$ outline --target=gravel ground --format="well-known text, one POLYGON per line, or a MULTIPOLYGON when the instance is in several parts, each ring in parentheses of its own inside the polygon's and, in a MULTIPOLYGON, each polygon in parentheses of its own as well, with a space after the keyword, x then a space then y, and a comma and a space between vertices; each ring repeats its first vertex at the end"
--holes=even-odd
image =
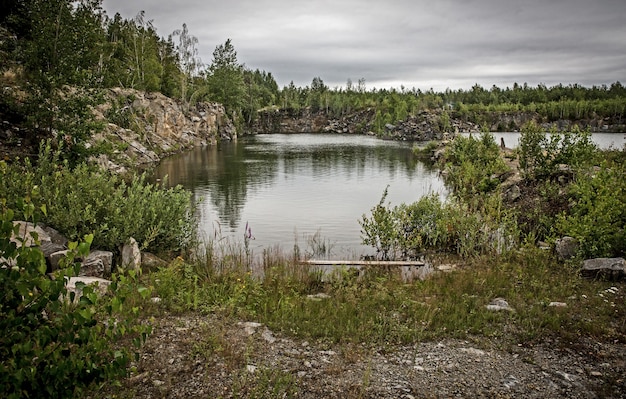
POLYGON ((280 336, 259 323, 225 321, 216 317, 195 315, 175 316, 164 315, 155 321, 154 331, 144 348, 132 376, 124 382, 121 391, 107 392, 107 396, 146 398, 239 398, 244 397, 267 398, 294 397, 305 398, 626 398, 626 384, 624 380, 626 345, 619 343, 601 343, 582 339, 576 343, 541 342, 531 345, 502 344, 480 337, 473 340, 446 339, 439 342, 425 342, 407 346, 390 346, 374 348, 357 345, 324 345, 280 336))

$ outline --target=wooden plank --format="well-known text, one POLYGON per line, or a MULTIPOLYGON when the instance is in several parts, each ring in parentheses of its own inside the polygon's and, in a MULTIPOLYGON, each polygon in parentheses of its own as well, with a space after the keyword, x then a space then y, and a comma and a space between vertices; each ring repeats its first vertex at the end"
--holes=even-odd
POLYGON ((308 260, 303 263, 316 266, 425 266, 424 262, 420 261, 376 261, 354 260, 308 260))

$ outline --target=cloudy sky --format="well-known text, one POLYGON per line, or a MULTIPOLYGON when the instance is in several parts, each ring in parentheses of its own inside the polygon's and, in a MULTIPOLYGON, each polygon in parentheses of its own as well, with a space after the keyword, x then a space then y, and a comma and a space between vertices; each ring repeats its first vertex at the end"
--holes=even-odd
POLYGON ((205 64, 210 64, 215 47, 230 38, 237 52, 239 62, 250 68, 271 72, 281 87, 292 81, 298 86, 310 85, 313 78, 319 76, 330 88, 344 86, 349 78, 355 83, 364 77, 367 88, 418 88, 424 90, 466 89, 477 83, 486 88, 496 85, 502 88, 525 82, 532 86, 577 83, 587 86, 626 81, 626 0, 306 0, 103 0, 103 6, 110 17, 117 12, 130 19, 143 9, 147 20, 152 20, 158 34, 165 37, 186 22, 190 34, 198 38, 199 56, 205 64))

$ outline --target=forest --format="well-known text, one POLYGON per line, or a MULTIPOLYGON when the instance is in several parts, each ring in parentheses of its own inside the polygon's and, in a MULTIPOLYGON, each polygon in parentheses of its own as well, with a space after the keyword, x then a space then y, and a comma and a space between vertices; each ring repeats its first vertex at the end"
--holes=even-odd
POLYGON ((178 100, 188 108, 201 100, 222 103, 242 132, 255 121, 259 110, 271 108, 301 109, 308 108, 315 112, 324 112, 333 117, 342 117, 362 109, 372 109, 377 127, 403 120, 423 110, 437 110, 482 125, 497 113, 536 113, 545 123, 560 120, 607 120, 611 126, 623 126, 626 109, 626 89, 618 80, 610 85, 586 87, 577 84, 533 87, 525 83, 503 88, 495 86, 484 88, 477 84, 468 90, 448 89, 443 92, 410 88, 369 88, 365 79, 361 77, 355 83, 348 76, 344 87, 328 87, 320 76, 313 77, 310 85, 299 87, 291 83, 280 89, 271 72, 252 68, 239 62, 235 45, 230 39, 216 46, 210 64, 203 64, 198 55, 201 44, 184 23, 173 32, 161 36, 152 20, 142 11, 131 19, 122 18, 119 13, 109 17, 103 9, 101 0, 26 0, 4 1, 0 13, 0 80, 5 88, 0 94, 0 115, 6 122, 49 138, 56 132, 63 132, 58 137, 66 141, 76 158, 85 157, 84 141, 99 128, 88 108, 101 102, 103 89, 119 87, 159 93, 178 100))

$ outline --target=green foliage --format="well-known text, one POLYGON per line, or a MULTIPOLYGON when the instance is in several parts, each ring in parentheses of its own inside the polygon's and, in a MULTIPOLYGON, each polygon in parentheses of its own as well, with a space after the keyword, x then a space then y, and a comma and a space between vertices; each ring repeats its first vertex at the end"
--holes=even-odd
POLYGON ((110 108, 105 112, 105 117, 108 122, 113 123, 120 127, 127 129, 131 129, 137 126, 133 126, 136 120, 136 116, 131 105, 135 99, 133 95, 121 97, 113 101, 110 108))
MULTIPOLYGON (((132 359, 133 351, 120 346, 115 348, 111 345, 125 337, 131 338, 138 347, 144 342, 150 331, 149 327, 137 324, 133 320, 138 310, 129 311, 123 307, 127 298, 133 291, 134 281, 117 280, 109 286, 107 298, 97 294, 93 286, 78 286, 78 293, 69 291, 67 287, 68 279, 77 272, 80 264, 74 262, 75 257, 87 255, 93 236, 86 236, 84 242, 70 244, 71 252, 63 262, 68 267, 58 271, 52 279, 47 276, 45 260, 40 249, 21 244, 28 240, 39 241, 35 232, 31 237, 18 237, 19 225, 13 225, 14 211, 3 206, 0 218, 0 328, 3 333, 0 339, 0 393, 7 398, 36 397, 65 398, 74 397, 91 384, 114 380, 127 374, 127 367, 132 359)), ((22 206, 21 213, 29 220, 35 217, 33 202, 21 201, 22 206)))
POLYGON ((439 251, 459 254, 465 257, 488 253, 501 253, 511 249, 519 239, 519 233, 509 213, 503 211, 499 196, 487 197, 480 210, 472 210, 468 205, 456 200, 442 202, 436 194, 422 197, 419 201, 411 204, 402 204, 393 208, 383 205, 387 192, 385 191, 380 203, 372 209, 371 218, 364 215, 360 221, 363 244, 373 246, 383 260, 406 258, 414 259, 428 252, 439 251))
POLYGON ((218 45, 213 52, 213 60, 208 70, 207 83, 209 94, 209 99, 220 103, 224 105, 231 115, 236 115, 240 113, 245 103, 245 85, 243 71, 243 67, 237 62, 237 53, 230 38, 222 45, 218 45))
POLYGON ((255 70, 254 72, 244 68, 244 83, 246 88, 243 115, 246 123, 249 125, 257 118, 257 111, 265 107, 272 106, 277 103, 278 95, 278 86, 271 73, 267 73, 264 71, 255 70))
POLYGON ((499 146, 495 143, 493 135, 487 132, 482 132, 479 138, 459 136, 455 138, 445 152, 445 174, 444 178, 447 184, 454 190, 454 194, 464 199, 472 199, 476 194, 491 193, 499 184, 498 176, 509 170, 500 154, 499 146))
POLYGON ((573 170, 578 170, 589 166, 594 160, 597 148, 591 140, 591 134, 587 131, 581 131, 576 127, 570 131, 562 132, 552 131, 549 136, 540 127, 533 123, 529 123, 523 127, 519 142, 519 152, 520 169, 525 178, 538 180, 556 176, 559 172, 560 165, 566 165, 573 170))
POLYGON ((374 247, 379 255, 383 259, 389 259, 396 254, 399 230, 396 219, 392 211, 384 203, 388 193, 388 188, 386 188, 379 203, 372 209, 371 219, 363 215, 359 222, 361 226, 362 241, 364 245, 369 245, 374 247))
POLYGON ((16 165, 0 167, 0 175, 4 183, 0 190, 0 197, 6 197, 9 204, 16 204, 20 196, 30 192, 35 188, 40 194, 40 203, 46 207, 47 213, 41 216, 43 221, 53 226, 73 241, 87 234, 93 234, 98 247, 115 251, 130 237, 134 238, 146 249, 156 252, 177 251, 191 244, 195 238, 195 224, 190 194, 181 187, 165 189, 166 182, 157 185, 146 182, 145 175, 132 177, 129 182, 107 172, 94 170, 83 163, 72 169, 65 163, 58 164, 58 152, 53 153, 49 146, 42 146, 38 163, 35 167, 27 161, 23 169, 16 165))
POLYGON ((413 154, 421 159, 430 160, 435 152, 439 146, 439 143, 435 141, 430 141, 423 146, 414 144, 412 150, 413 154))
POLYGON ((19 112, 27 116, 26 125, 31 131, 44 132, 64 143, 68 151, 64 156, 72 162, 82 159, 86 155, 85 142, 100 126, 94 119, 91 108, 100 102, 101 98, 96 90, 98 77, 97 69, 99 54, 95 50, 103 39, 102 22, 99 1, 87 1, 73 2, 65 0, 29 0, 22 8, 18 7, 8 19, 20 21, 17 29, 23 29, 25 33, 17 38, 17 43, 11 55, 21 67, 21 90, 15 92, 15 103, 18 104, 19 112))
POLYGON ((624 163, 619 151, 599 151, 591 141, 589 132, 582 132, 575 127, 572 131, 558 133, 553 130, 549 136, 533 123, 525 126, 521 137, 519 150, 520 168, 525 178, 526 190, 535 194, 534 203, 520 213, 520 222, 522 229, 537 236, 538 239, 550 239, 565 235, 576 237, 580 243, 579 256, 586 257, 621 256, 625 253, 624 240, 624 228, 625 222, 623 194, 624 190, 624 163), (594 166, 601 161, 601 167, 594 166))
POLYGON ((580 244, 580 253, 584 258, 597 257, 607 257, 624 256, 626 252, 626 178, 626 163, 615 163, 611 164, 603 163, 599 170, 595 172, 581 173, 572 184, 570 188, 571 204, 569 212, 558 215, 557 224, 560 233, 576 238, 580 244))
MULTIPOLYGON (((309 340, 318 340, 325 343, 355 343, 374 346, 403 343, 413 343, 420 340, 470 336, 501 337, 515 345, 523 340, 553 336, 574 339, 585 337, 620 339, 626 338, 626 330, 621 317, 625 312, 623 293, 607 302, 598 293, 611 286, 607 282, 583 280, 555 260, 549 252, 540 250, 532 246, 500 256, 490 255, 464 261, 455 258, 446 260, 460 266, 454 273, 435 273, 424 281, 402 282, 389 270, 376 269, 358 270, 338 267, 337 271, 327 273, 323 278, 302 272, 303 267, 275 254, 263 260, 264 278, 253 278, 244 264, 226 271, 216 264, 196 265, 177 260, 174 268, 163 269, 155 276, 154 283, 164 306, 171 311, 200 310, 219 314, 220 318, 247 319, 266 324, 272 331, 309 340), (484 308, 494 297, 504 297, 516 311, 495 313, 484 308), (547 306, 551 301, 568 302, 567 308, 554 308, 547 306), (184 290, 193 287, 195 292, 193 300, 184 300, 184 290), (207 267, 212 268, 210 273, 197 273, 207 267)), ((221 351, 213 337, 204 351, 221 351)))

